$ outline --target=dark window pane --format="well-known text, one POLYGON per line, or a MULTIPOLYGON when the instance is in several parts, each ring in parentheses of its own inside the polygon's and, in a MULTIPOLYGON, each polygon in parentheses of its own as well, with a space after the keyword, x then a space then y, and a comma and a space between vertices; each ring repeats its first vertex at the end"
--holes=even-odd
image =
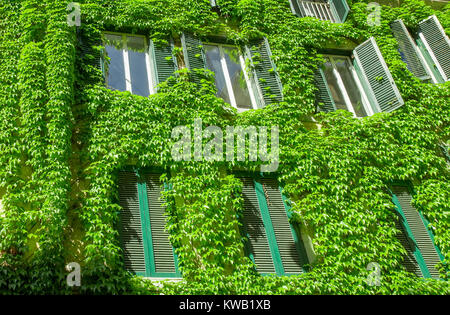
POLYGON ((326 62, 324 64, 324 72, 327 83, 336 106, 336 109, 341 109, 348 110, 342 92, 339 87, 338 82, 334 73, 333 72, 333 67, 331 62, 329 58, 326 58, 326 62))
POLYGON ((226 102, 230 104, 230 100, 226 85, 225 79, 220 59, 220 52, 218 46, 208 45, 204 45, 206 56, 206 62, 207 68, 215 73, 215 83, 217 90, 217 96, 222 98, 226 102))
POLYGON ((237 107, 240 108, 247 109, 252 108, 249 92, 243 71, 240 62, 238 49, 233 47, 225 47, 223 48, 227 65, 236 102, 237 107))
POLYGON ((110 89, 122 91, 126 91, 125 76, 123 56, 123 51, 122 36, 118 35, 106 34, 106 44, 105 46, 107 55, 111 59, 108 68, 107 81, 107 85, 110 89))
POLYGON ((348 59, 344 57, 335 57, 334 60, 338 71, 344 84, 347 93, 349 97, 356 115, 358 117, 362 117, 367 116, 366 110, 365 110, 361 93, 357 85, 351 72, 351 65, 348 59))
POLYGON ((150 95, 146 59, 146 53, 145 42, 143 37, 133 36, 127 36, 127 43, 130 72, 132 91, 133 94, 140 95, 146 97, 150 95))

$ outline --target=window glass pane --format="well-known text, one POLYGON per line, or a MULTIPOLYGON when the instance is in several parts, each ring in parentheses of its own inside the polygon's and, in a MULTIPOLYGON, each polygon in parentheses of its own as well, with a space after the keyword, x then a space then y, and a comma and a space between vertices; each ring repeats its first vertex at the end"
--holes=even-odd
POLYGON ((341 109, 348 110, 341 90, 339 86, 335 75, 333 72, 333 66, 329 58, 327 56, 323 69, 328 86, 336 106, 336 109, 341 109))
POLYGON ((222 98, 227 103, 231 104, 229 95, 227 89, 220 58, 220 52, 218 46, 208 45, 204 45, 205 52, 206 56, 206 64, 207 68, 215 73, 215 84, 218 92, 217 96, 222 98))
POLYGON ((122 91, 126 91, 125 76, 123 56, 123 48, 122 37, 121 35, 105 34, 106 41, 105 46, 106 51, 107 55, 110 59, 107 77, 107 85, 110 89, 122 91))
POLYGON ((366 110, 365 110, 361 93, 356 83, 351 71, 351 65, 348 58, 342 57, 334 57, 335 64, 338 71, 344 84, 347 93, 349 97, 356 115, 358 117, 362 117, 367 116, 366 110))
POLYGON ((145 44, 144 37, 136 36, 127 36, 127 43, 130 72, 132 91, 133 94, 140 95, 145 97, 149 96, 149 86, 146 59, 146 49, 145 44))
POLYGON ((227 65, 228 70, 232 85, 237 107, 247 109, 252 108, 252 106, 248 88, 247 83, 245 79, 244 73, 241 66, 239 58, 239 52, 237 48, 233 47, 223 47, 223 49, 227 65))

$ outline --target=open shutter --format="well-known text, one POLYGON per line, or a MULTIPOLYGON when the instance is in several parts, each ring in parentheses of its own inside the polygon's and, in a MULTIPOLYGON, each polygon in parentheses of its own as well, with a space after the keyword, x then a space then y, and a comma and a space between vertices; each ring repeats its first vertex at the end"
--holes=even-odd
POLYGON ((166 224, 165 209, 162 200, 160 199, 162 190, 159 179, 160 174, 147 174, 144 176, 145 180, 146 192, 148 203, 148 210, 151 234, 149 238, 150 254, 151 252, 150 262, 151 266, 152 276, 173 277, 177 276, 176 260, 174 254, 173 248, 169 240, 169 235, 165 228, 166 224))
POLYGON ((426 277, 439 278, 439 273, 435 267, 441 260, 440 256, 432 240, 430 233, 417 209, 412 204, 412 197, 407 187, 401 186, 393 186, 392 188, 393 198, 399 212, 404 219, 404 227, 408 232, 410 238, 413 239, 418 249, 418 253, 416 255, 416 259, 420 267, 422 274, 426 277))
POLYGON ((304 17, 303 16, 298 5, 298 4, 297 0, 289 0, 289 2, 292 13, 300 17, 304 17))
POLYGON ((194 69, 206 69, 206 63, 204 50, 201 41, 190 34, 183 33, 181 37, 181 42, 182 42, 184 58, 187 69, 191 71, 192 79, 194 83, 200 84, 201 78, 199 74, 195 73, 194 69))
POLYGON ((386 112, 390 112, 402 106, 404 102, 395 83, 376 43, 374 38, 372 37, 354 49, 354 65, 359 77, 365 88, 374 112, 382 111, 386 112))
POLYGON ((408 68, 414 75, 422 80, 427 80, 431 78, 425 67, 424 62, 421 57, 419 52, 412 38, 402 20, 397 20, 391 23, 391 29, 398 43, 399 47, 399 51, 404 62, 407 64, 408 68))
POLYGON ((399 213, 399 217, 395 224, 396 227, 399 232, 396 237, 407 252, 403 259, 402 264, 408 272, 414 273, 419 277, 424 277, 417 262, 415 257, 414 252, 418 250, 415 241, 410 238, 405 228, 405 223, 403 218, 399 213))
POLYGON ((137 175, 133 172, 119 172, 119 202, 122 209, 120 217, 120 233, 122 246, 124 254, 124 261, 126 270, 141 275, 145 275, 146 271, 142 230, 142 223, 138 196, 137 181, 137 175))
MULTIPOLYGON (((105 77, 105 63, 106 61, 104 55, 104 49, 93 48, 95 47, 99 47, 103 44, 100 38, 93 40, 86 38, 80 30, 79 32, 77 27, 77 34, 78 44, 80 48, 81 54, 81 59, 85 61, 86 64, 91 66, 101 71, 104 83, 105 77)), ((94 79, 95 76, 88 74, 87 82, 93 84, 97 83, 97 79, 94 79)))
POLYGON ((336 21, 340 23, 344 23, 347 17, 350 10, 350 9, 346 1, 347 0, 329 0, 330 7, 336 21))
POLYGON ((173 42, 171 38, 168 44, 158 43, 153 42, 155 41, 150 41, 150 55, 152 56, 153 64, 153 76, 155 79, 155 86, 167 80, 171 76, 172 76, 177 69, 177 64, 176 59, 173 54, 173 42))
POLYGON ((248 253, 257 267, 258 272, 265 273, 275 273, 275 266, 272 257, 267 236, 266 231, 259 207, 259 204, 255 189, 253 178, 241 178, 243 185, 244 210, 243 215, 243 233, 248 239, 246 246, 248 253))
POLYGON ((302 266, 306 264, 305 255, 300 255, 301 252, 300 241, 294 229, 290 223, 277 180, 273 179, 264 178, 260 180, 266 200, 270 217, 283 267, 285 274, 298 274, 303 272, 302 266))
POLYGON ((272 61, 270 47, 267 38, 253 44, 251 47, 246 47, 247 55, 250 59, 253 69, 253 73, 256 85, 259 87, 259 93, 262 98, 263 106, 274 103, 281 102, 283 98, 281 82, 277 73, 275 65, 272 61))
POLYGON ((316 105, 319 111, 328 112, 335 111, 336 107, 324 75, 323 70, 319 67, 314 74, 314 80, 317 88, 316 95, 316 105))
POLYGON ((434 15, 419 23, 419 36, 428 51, 444 81, 450 80, 450 41, 436 16, 434 15))

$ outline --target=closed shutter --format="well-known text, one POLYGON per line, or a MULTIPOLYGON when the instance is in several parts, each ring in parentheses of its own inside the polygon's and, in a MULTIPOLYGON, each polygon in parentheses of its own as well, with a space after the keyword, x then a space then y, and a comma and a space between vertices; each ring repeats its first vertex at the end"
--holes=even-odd
POLYGON ((175 261, 173 248, 169 240, 169 235, 165 228, 166 224, 165 210, 161 196, 162 189, 159 180, 160 174, 146 174, 145 177, 146 189, 148 204, 148 211, 150 220, 151 238, 151 247, 153 255, 154 270, 155 274, 175 274, 176 272, 175 261))
POLYGON ((316 105, 319 111, 328 112, 335 111, 336 107, 324 75, 323 70, 319 67, 314 74, 314 79, 317 90, 316 93, 316 105))
POLYGON ((245 235, 248 239, 247 245, 248 253, 251 257, 257 267, 258 272, 265 273, 275 273, 275 269, 264 224, 262 219, 257 196, 255 190, 254 183, 252 178, 241 178, 243 185, 244 210, 243 215, 243 230, 245 235))
POLYGON ((450 41, 436 16, 434 15, 419 23, 419 36, 422 40, 427 48, 441 75, 445 82, 446 81, 450 80, 450 41))
POLYGON ((282 197, 277 180, 273 179, 261 179, 260 182, 263 188, 267 203, 271 221, 275 235, 283 267, 285 274, 297 274, 303 272, 302 265, 306 264, 305 260, 301 258, 306 256, 300 254, 300 246, 298 238, 290 224, 289 220, 282 197))
POLYGON ((404 102, 384 60, 374 38, 372 37, 354 49, 355 60, 354 61, 355 69, 366 90, 368 97, 375 112, 379 111, 390 112, 402 106, 404 102))
POLYGON ((408 68, 414 75, 422 80, 427 80, 431 78, 427 71, 421 58, 417 48, 414 42, 402 20, 397 20, 391 23, 391 29, 398 43, 401 56, 404 62, 407 64, 408 68))
POLYGON ((120 233, 122 246, 124 254, 124 261, 126 270, 141 275, 145 275, 146 267, 144 253, 144 247, 142 231, 142 227, 137 185, 137 175, 133 172, 119 172, 119 202, 122 209, 120 217, 120 233))
MULTIPOLYGON (((97 39, 93 40, 86 38, 81 31, 77 31, 78 44, 80 48, 81 54, 81 58, 86 64, 91 66, 101 71, 104 82, 105 79, 105 64, 104 49, 99 49, 102 45, 101 39, 97 39)), ((95 76, 88 74, 87 83, 93 84, 98 83, 97 79, 94 79, 95 76)))
POLYGON ((350 10, 350 9, 346 1, 347 0, 329 0, 329 2, 331 9, 336 21, 340 23, 344 23, 347 17, 350 10))
POLYGON ((416 247, 415 243, 408 235, 404 227, 404 223, 402 223, 403 219, 399 214, 399 217, 395 224, 396 227, 399 232, 396 237, 407 252, 403 259, 402 263, 407 271, 415 274, 420 277, 424 276, 423 275, 417 262, 414 255, 414 251, 416 247))
POLYGON ((401 186, 393 186, 392 191, 397 200, 397 206, 399 211, 405 219, 404 224, 405 229, 410 231, 410 237, 414 240, 420 255, 416 255, 416 259, 421 268, 422 274, 426 277, 439 278, 439 273, 435 267, 441 260, 439 255, 428 231, 417 209, 412 204, 412 197, 407 187, 401 186))
POLYGON ((247 54, 250 58, 253 69, 253 73, 256 84, 259 88, 259 92, 262 98, 263 106, 274 103, 281 102, 283 98, 282 91, 282 86, 274 64, 271 58, 271 52, 267 38, 264 39, 246 48, 247 54))
POLYGON ((187 69, 191 71, 191 77, 193 82, 200 84, 201 80, 201 76, 199 74, 195 73, 194 69, 206 69, 206 63, 204 50, 201 41, 190 34, 183 33, 181 39, 182 44, 185 63, 187 69))
POLYGON ((155 79, 157 85, 167 80, 171 76, 172 76, 177 69, 176 59, 173 54, 173 42, 171 39, 168 44, 156 43, 150 40, 150 54, 153 60, 153 76, 155 79))

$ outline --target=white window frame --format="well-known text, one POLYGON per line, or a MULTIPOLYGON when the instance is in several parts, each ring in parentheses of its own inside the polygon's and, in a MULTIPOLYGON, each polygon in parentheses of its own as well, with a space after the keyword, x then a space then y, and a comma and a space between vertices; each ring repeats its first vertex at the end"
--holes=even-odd
MULTIPOLYGON (((130 67, 129 63, 127 41, 127 36, 140 37, 144 39, 144 43, 145 55, 147 74, 147 78, 149 86, 149 91, 150 95, 155 94, 156 92, 155 85, 154 70, 152 66, 151 57, 149 53, 149 48, 150 46, 147 37, 143 35, 113 32, 103 32, 104 35, 112 35, 121 36, 122 43, 123 47, 122 52, 124 68, 125 80, 126 86, 126 90, 133 94, 132 88, 130 67)), ((108 87, 108 76, 105 72, 106 84, 108 87)))
MULTIPOLYGON (((230 47, 238 49, 238 47, 233 45, 206 42, 202 45, 213 46, 218 47, 220 54, 220 61, 223 74, 225 79, 227 91, 230 99, 231 105, 239 111, 237 112, 242 112, 250 109, 245 108, 238 108, 237 105, 232 85, 230 76, 226 62, 224 50, 223 47, 230 47)), ((239 52, 239 59, 242 71, 243 72, 247 87, 250 96, 251 104, 251 109, 258 109, 257 103, 252 86, 251 81, 246 70, 244 57, 239 52)))
MULTIPOLYGON (((326 54, 323 56, 329 58, 331 64, 333 68, 333 74, 337 81, 340 90, 342 94, 348 111, 352 113, 355 118, 363 118, 357 116, 354 109, 349 96, 346 89, 342 78, 340 75, 335 62, 335 58, 344 58, 348 60, 349 64, 349 69, 360 93, 362 98, 362 104, 367 114, 367 116, 371 116, 375 113, 371 105, 363 87, 355 70, 351 61, 351 57, 340 55, 332 55, 326 54)), ((328 85, 328 82, 325 83, 328 85)))

